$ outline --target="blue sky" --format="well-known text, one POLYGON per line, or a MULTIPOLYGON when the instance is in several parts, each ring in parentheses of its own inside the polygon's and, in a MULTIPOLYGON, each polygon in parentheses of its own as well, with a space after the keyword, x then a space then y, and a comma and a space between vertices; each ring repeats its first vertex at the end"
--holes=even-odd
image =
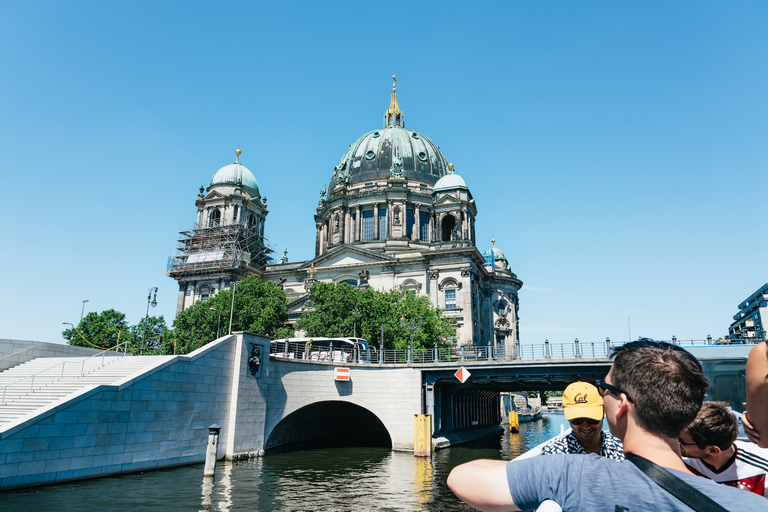
POLYGON ((724 335, 739 303, 767 281, 765 209, 768 141, 768 5, 763 2, 327 2, 212 3, 208 2, 0 2, 0 174, 3 183, 0 318, 0 338, 61 341, 62 321, 78 322, 83 298, 87 312, 115 308, 135 324, 145 314, 147 288, 159 286, 157 314, 174 318, 178 286, 164 272, 179 229, 194 223, 197 190, 242 147, 241 162, 255 174, 270 210, 265 233, 280 251, 287 246, 291 262, 314 256, 314 213, 320 191, 347 147, 362 134, 381 126, 394 72, 407 126, 435 140, 468 184, 478 204, 477 238, 483 250, 494 237, 524 285, 519 297, 522 342, 627 340, 629 316, 632 337, 699 339, 724 335))

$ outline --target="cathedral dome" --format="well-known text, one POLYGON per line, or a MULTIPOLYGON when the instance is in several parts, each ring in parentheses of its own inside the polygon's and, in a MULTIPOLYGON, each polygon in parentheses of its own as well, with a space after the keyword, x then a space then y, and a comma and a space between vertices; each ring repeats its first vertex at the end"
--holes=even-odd
POLYGON ((352 183, 357 181, 388 177, 392 175, 401 175, 407 178, 413 178, 435 183, 448 173, 448 162, 436 144, 423 134, 393 124, 384 128, 366 133, 350 146, 335 168, 331 182, 331 191, 340 182, 352 183))
POLYGON ((236 151, 237 158, 235 163, 227 165, 219 169, 212 177, 208 188, 220 185, 241 185, 251 189, 258 194, 259 190, 258 183, 254 175, 246 167, 239 163, 240 148, 236 151))
POLYGON ((366 133, 351 145, 334 169, 329 188, 330 192, 341 183, 349 183, 393 176, 400 176, 434 183, 448 173, 448 162, 436 144, 421 133, 406 129, 404 123, 404 115, 397 105, 397 96, 393 86, 392 98, 390 108, 384 113, 385 124, 383 128, 366 133))

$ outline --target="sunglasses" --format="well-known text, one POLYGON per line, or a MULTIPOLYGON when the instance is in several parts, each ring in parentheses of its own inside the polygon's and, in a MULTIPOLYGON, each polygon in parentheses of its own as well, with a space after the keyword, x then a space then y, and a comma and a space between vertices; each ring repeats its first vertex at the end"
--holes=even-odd
POLYGON ((597 420, 589 418, 577 418, 569 420, 572 425, 580 425, 584 422, 586 422, 590 425, 594 426, 600 423, 600 420, 597 420))
POLYGON ((623 390, 617 387, 607 383, 601 380, 597 380, 596 384, 598 391, 601 396, 605 396, 606 392, 610 391, 610 392, 618 397, 622 394, 624 394, 630 402, 634 403, 631 397, 623 390))
POLYGON ((683 440, 679 438, 678 441, 678 442, 680 446, 696 446, 701 448, 703 446, 699 444, 694 442, 695 443, 687 443, 683 442, 683 440))

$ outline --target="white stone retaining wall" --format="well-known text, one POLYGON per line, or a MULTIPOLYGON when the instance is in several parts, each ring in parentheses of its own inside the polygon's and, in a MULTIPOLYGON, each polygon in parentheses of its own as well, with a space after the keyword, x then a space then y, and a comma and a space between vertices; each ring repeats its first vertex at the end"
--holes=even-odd
POLYGON ((228 336, 205 346, 186 356, 171 356, 140 376, 109 386, 96 386, 75 398, 54 404, 33 419, 10 427, 0 434, 0 489, 4 489, 200 462, 204 462, 209 426, 217 422, 222 428, 218 456, 223 457, 224 447, 229 441, 227 430, 232 380, 233 352, 238 345, 238 337, 228 336))

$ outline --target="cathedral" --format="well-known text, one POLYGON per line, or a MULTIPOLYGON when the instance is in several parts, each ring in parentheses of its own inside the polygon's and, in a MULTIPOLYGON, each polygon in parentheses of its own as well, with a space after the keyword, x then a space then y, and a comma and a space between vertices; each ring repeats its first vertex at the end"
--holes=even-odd
POLYGON ((252 273, 281 286, 286 293, 290 319, 295 322, 305 310, 310 286, 316 282, 347 283, 357 288, 372 287, 378 290, 399 289, 426 296, 457 326, 456 345, 513 345, 518 342, 518 292, 522 285, 501 250, 493 246, 482 253, 476 246, 475 225, 478 208, 468 187, 432 140, 420 133, 406 128, 393 83, 390 105, 384 115, 383 127, 358 137, 334 168, 327 187, 323 188, 314 216, 316 231, 314 259, 290 263, 285 255, 276 263, 263 233, 268 209, 254 176, 240 161, 240 149, 235 162, 216 171, 207 188, 201 187, 196 201, 197 215, 193 229, 180 231, 179 245, 168 266, 168 275, 179 282, 177 313, 199 300, 204 300, 252 273))

